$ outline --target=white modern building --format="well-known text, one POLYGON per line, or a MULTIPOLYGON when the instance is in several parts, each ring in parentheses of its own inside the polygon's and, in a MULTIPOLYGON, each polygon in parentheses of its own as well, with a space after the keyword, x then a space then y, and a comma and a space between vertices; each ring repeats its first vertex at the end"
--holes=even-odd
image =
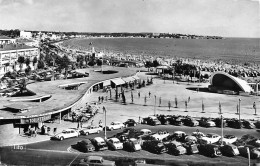
POLYGON ((20 31, 20 37, 22 38, 31 39, 32 37, 32 33, 30 32, 20 31))
POLYGON ((8 44, 13 43, 15 43, 15 39, 10 38, 6 36, 0 36, 0 45, 8 44))

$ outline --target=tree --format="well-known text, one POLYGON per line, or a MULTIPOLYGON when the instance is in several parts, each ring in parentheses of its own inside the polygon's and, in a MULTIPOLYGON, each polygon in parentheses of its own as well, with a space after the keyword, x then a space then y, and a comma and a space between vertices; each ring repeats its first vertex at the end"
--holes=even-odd
POLYGON ((102 63, 102 59, 97 59, 97 61, 96 62, 98 66, 101 66, 103 62, 102 63))
POLYGON ((19 56, 17 62, 18 60, 18 62, 20 65, 20 70, 22 70, 22 66, 25 61, 25 58, 23 56, 19 56))
POLYGON ((78 55, 80 56, 77 56, 77 63, 80 68, 83 66, 84 58, 82 55, 78 55))
POLYGON ((39 60, 38 63, 37 68, 42 69, 43 69, 45 65, 43 61, 44 60, 39 60))
POLYGON ((28 56, 25 60, 26 67, 27 66, 29 66, 31 61, 29 57, 28 56))

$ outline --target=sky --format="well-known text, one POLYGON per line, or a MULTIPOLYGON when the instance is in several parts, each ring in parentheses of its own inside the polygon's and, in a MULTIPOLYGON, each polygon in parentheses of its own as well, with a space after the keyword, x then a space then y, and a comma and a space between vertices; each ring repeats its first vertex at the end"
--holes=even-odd
POLYGON ((102 32, 144 32, 167 33, 196 34, 197 35, 212 35, 228 37, 260 37, 260 0, 0 0, 0 29, 15 29, 28 30, 47 31, 102 32))

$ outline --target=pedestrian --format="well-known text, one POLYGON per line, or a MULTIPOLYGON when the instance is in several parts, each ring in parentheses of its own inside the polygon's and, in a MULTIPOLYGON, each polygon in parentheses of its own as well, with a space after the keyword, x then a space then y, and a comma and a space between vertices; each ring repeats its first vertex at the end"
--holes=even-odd
POLYGON ((190 95, 188 98, 188 104, 190 101, 190 95))
POLYGON ((99 122, 99 127, 102 128, 103 126, 103 124, 101 120, 99 122))
POLYGON ((253 103, 253 107, 255 110, 256 106, 256 103, 254 101, 253 103))
POLYGON ((91 125, 92 127, 93 123, 94 120, 91 121, 91 125))
POLYGON ((101 99, 102 103, 104 101, 104 97, 102 95, 101 99))
POLYGON ((140 91, 138 91, 138 96, 140 99, 140 91))
POLYGON ((149 93, 149 97, 150 99, 151 94, 150 90, 149 93))
POLYGON ((99 95, 98 100, 99 103, 101 99, 99 95))
POLYGON ((58 128, 53 128, 53 135, 56 135, 57 129, 58 128))

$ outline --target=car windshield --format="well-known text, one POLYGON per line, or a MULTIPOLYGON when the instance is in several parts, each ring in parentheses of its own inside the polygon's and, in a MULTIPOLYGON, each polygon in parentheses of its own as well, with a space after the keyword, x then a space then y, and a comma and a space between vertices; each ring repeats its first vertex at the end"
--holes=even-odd
POLYGON ((159 147, 163 146, 163 143, 159 143, 157 144, 159 147))
POLYGON ((114 141, 115 144, 119 144, 121 142, 117 141, 114 141))
POLYGON ((67 133, 67 131, 63 130, 62 133, 67 133))
POLYGON ((207 134, 206 137, 212 138, 214 136, 211 134, 207 134))

